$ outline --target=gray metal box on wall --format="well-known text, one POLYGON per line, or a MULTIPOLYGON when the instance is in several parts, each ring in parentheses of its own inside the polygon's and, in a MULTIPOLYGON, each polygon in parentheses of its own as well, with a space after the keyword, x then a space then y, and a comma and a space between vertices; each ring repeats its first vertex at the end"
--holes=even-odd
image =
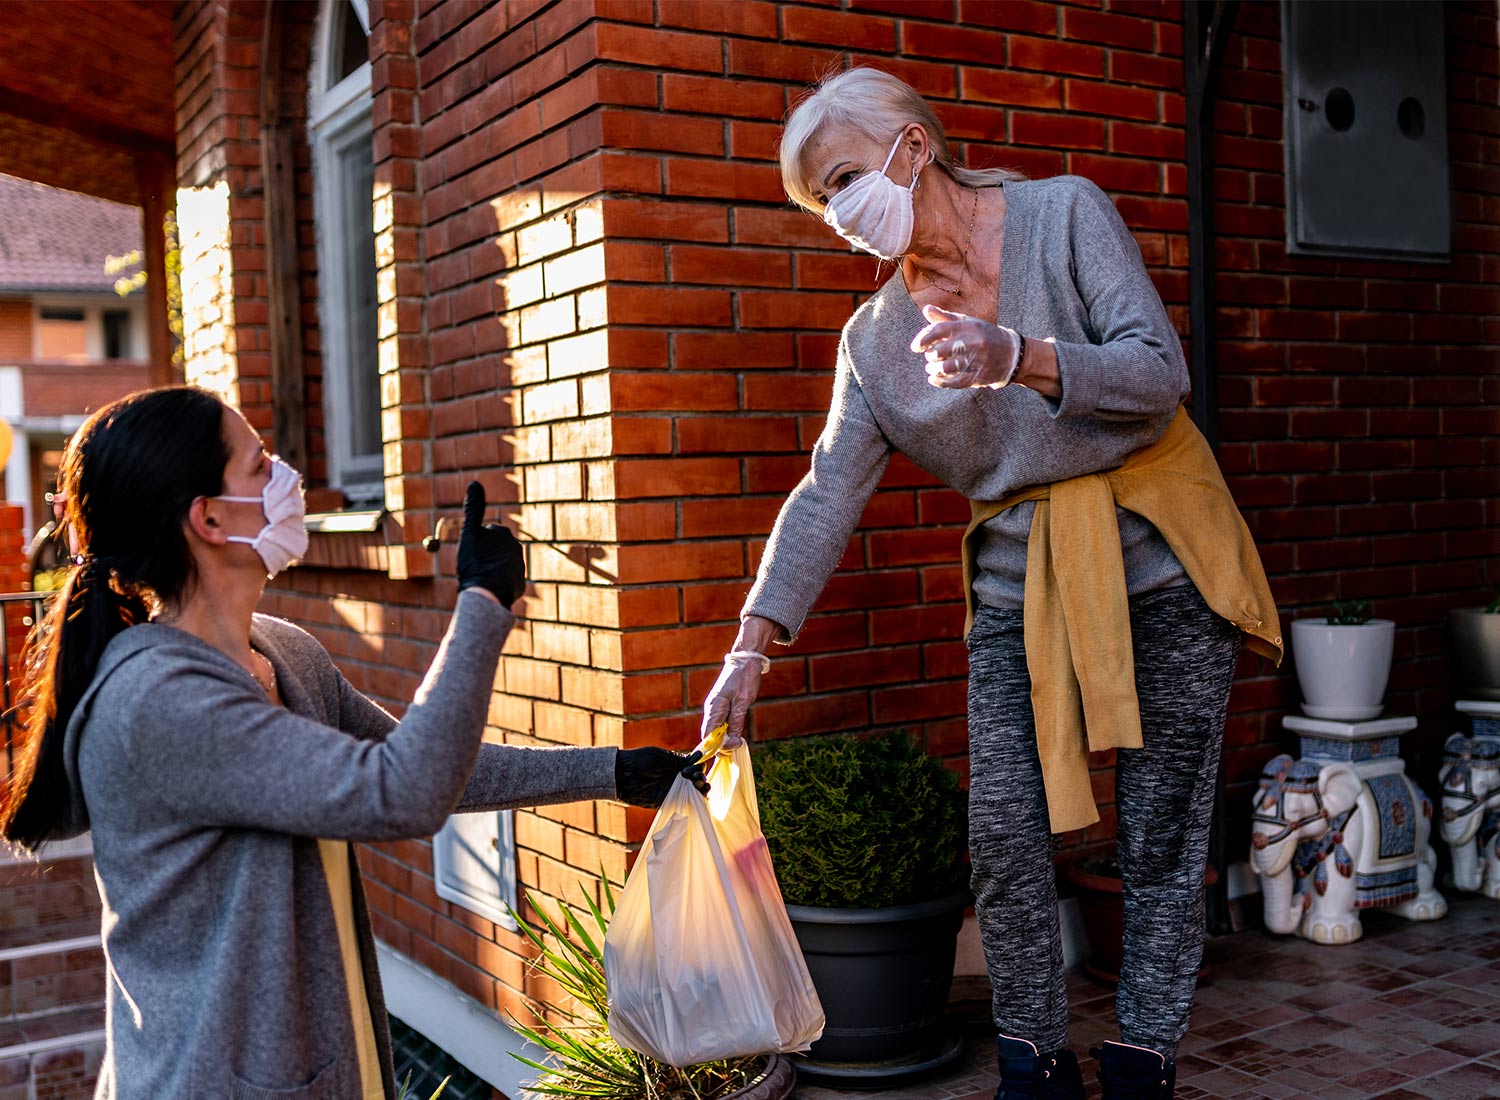
POLYGON ((517 885, 513 811, 456 814, 449 817, 445 825, 433 838, 434 876, 435 891, 440 897, 453 902, 513 932, 518 927, 506 907, 517 905, 517 885))
POLYGON ((1289 253, 1437 260, 1447 259, 1451 238, 1444 51, 1444 4, 1422 0, 1285 0, 1282 6, 1286 168, 1287 244, 1289 253))

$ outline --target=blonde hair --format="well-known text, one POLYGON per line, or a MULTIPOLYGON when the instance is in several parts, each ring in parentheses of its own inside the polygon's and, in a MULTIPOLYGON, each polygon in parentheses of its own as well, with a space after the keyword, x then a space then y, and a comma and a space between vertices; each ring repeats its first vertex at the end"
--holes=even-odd
POLYGON ((784 127, 779 156, 783 187, 791 200, 805 209, 820 213, 822 208, 809 185, 806 160, 812 140, 827 128, 850 128, 888 145, 913 122, 926 131, 935 162, 961 185, 988 186, 1026 178, 1021 172, 999 168, 976 170, 956 164, 944 129, 930 104, 910 86, 894 75, 870 67, 856 67, 824 77, 792 107, 784 127))

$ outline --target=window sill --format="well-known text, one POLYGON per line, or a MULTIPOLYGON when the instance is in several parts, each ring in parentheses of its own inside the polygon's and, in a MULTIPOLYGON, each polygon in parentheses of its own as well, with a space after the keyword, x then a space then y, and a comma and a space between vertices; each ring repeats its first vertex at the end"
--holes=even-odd
POLYGON ((375 572, 392 575, 392 561, 405 559, 401 527, 385 509, 337 510, 306 515, 305 525, 309 535, 309 548, 300 563, 300 567, 375 572))

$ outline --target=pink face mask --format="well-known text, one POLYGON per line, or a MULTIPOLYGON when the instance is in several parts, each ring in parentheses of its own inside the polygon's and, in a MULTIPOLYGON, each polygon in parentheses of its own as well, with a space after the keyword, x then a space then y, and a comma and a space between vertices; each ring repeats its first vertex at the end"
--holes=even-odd
POLYGON ((273 458, 271 476, 259 497, 221 496, 214 498, 231 502, 261 504, 266 521, 265 525, 254 538, 240 536, 227 536, 227 541, 250 545, 261 559, 270 577, 274 577, 306 553, 309 541, 305 525, 304 502, 300 474, 278 458, 273 458))

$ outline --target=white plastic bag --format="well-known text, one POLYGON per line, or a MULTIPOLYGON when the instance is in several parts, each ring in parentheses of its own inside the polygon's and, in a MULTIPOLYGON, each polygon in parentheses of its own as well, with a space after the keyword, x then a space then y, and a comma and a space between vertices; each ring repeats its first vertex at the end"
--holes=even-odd
MULTIPOLYGON (((604 962, 609 998, 609 1030, 619 1044, 675 1067, 769 1052, 806 1051, 823 1032, 824 1014, 788 918, 761 829, 748 749, 743 743, 731 753, 716 754, 709 778, 713 790, 707 800, 679 776, 657 815, 620 898, 605 941, 604 962)), ((713 735, 701 748, 717 749, 713 735)))

